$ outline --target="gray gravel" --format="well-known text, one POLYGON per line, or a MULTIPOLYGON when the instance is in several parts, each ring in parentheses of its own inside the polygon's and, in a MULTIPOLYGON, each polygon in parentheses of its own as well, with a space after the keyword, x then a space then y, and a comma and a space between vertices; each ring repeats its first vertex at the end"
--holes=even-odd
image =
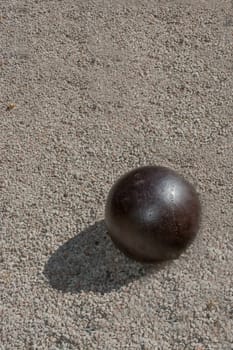
POLYGON ((233 204, 233 2, 225 0, 180 1, 152 0, 62 0, 1 0, 0 33, 0 150, 1 278, 1 350, 29 349, 70 350, 84 349, 115 350, 119 349, 146 350, 233 350, 233 235, 232 228, 233 204), (144 164, 159 164, 172 167, 181 173, 195 185, 201 196, 203 207, 202 225, 198 239, 180 259, 168 264, 153 267, 141 265, 129 260, 116 250, 107 236, 103 215, 106 196, 112 184, 123 172, 144 164))

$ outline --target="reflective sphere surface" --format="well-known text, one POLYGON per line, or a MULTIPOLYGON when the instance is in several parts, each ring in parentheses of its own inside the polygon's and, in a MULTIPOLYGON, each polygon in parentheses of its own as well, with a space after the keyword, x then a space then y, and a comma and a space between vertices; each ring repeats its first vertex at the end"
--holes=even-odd
POLYGON ((159 166, 147 166, 135 169, 124 175, 113 185, 108 195, 105 211, 105 220, 108 230, 110 236, 119 249, 129 256, 136 260, 144 262, 153 262, 178 258, 181 253, 189 246, 195 237, 199 228, 201 210, 199 198, 193 186, 181 176, 174 171, 168 168, 159 166))

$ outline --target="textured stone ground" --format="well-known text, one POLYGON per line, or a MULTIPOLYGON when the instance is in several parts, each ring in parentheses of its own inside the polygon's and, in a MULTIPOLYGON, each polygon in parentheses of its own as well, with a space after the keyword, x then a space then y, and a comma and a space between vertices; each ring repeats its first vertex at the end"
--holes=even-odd
POLYGON ((108 350, 126 349, 135 350, 228 350, 233 349, 233 235, 232 228, 233 204, 233 3, 229 1, 103 0, 0 0, 0 158, 1 310, 1 350, 25 349, 108 350), (148 267, 130 261, 116 250, 107 236, 103 220, 104 204, 109 189, 117 177, 133 167, 146 164, 159 164, 169 166, 184 174, 196 187, 201 196, 203 208, 203 219, 199 239, 180 259, 164 266, 148 267))

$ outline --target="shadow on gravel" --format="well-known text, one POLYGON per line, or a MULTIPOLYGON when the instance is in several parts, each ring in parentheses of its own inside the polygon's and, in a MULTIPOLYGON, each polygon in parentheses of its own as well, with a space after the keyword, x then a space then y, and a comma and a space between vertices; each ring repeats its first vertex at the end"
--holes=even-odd
POLYGON ((132 281, 156 270, 160 269, 165 265, 161 264, 154 266, 140 264, 126 257, 114 246, 107 233, 104 221, 99 221, 86 229, 57 249, 49 259, 44 268, 44 274, 48 279, 51 286, 55 289, 65 292, 78 293, 82 291, 91 291, 104 294, 118 289, 132 281))

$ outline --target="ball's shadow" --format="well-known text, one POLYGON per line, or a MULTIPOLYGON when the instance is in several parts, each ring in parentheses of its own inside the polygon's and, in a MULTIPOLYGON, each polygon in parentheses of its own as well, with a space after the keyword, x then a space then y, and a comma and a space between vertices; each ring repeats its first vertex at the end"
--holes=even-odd
POLYGON ((44 269, 44 273, 52 287, 63 292, 77 293, 83 291, 90 291, 103 293, 107 293, 118 289, 132 281, 141 277, 150 271, 154 271, 154 267, 150 265, 144 265, 136 262, 126 257, 115 247, 108 236, 104 221, 99 221, 68 241, 54 252, 46 264, 44 269))

